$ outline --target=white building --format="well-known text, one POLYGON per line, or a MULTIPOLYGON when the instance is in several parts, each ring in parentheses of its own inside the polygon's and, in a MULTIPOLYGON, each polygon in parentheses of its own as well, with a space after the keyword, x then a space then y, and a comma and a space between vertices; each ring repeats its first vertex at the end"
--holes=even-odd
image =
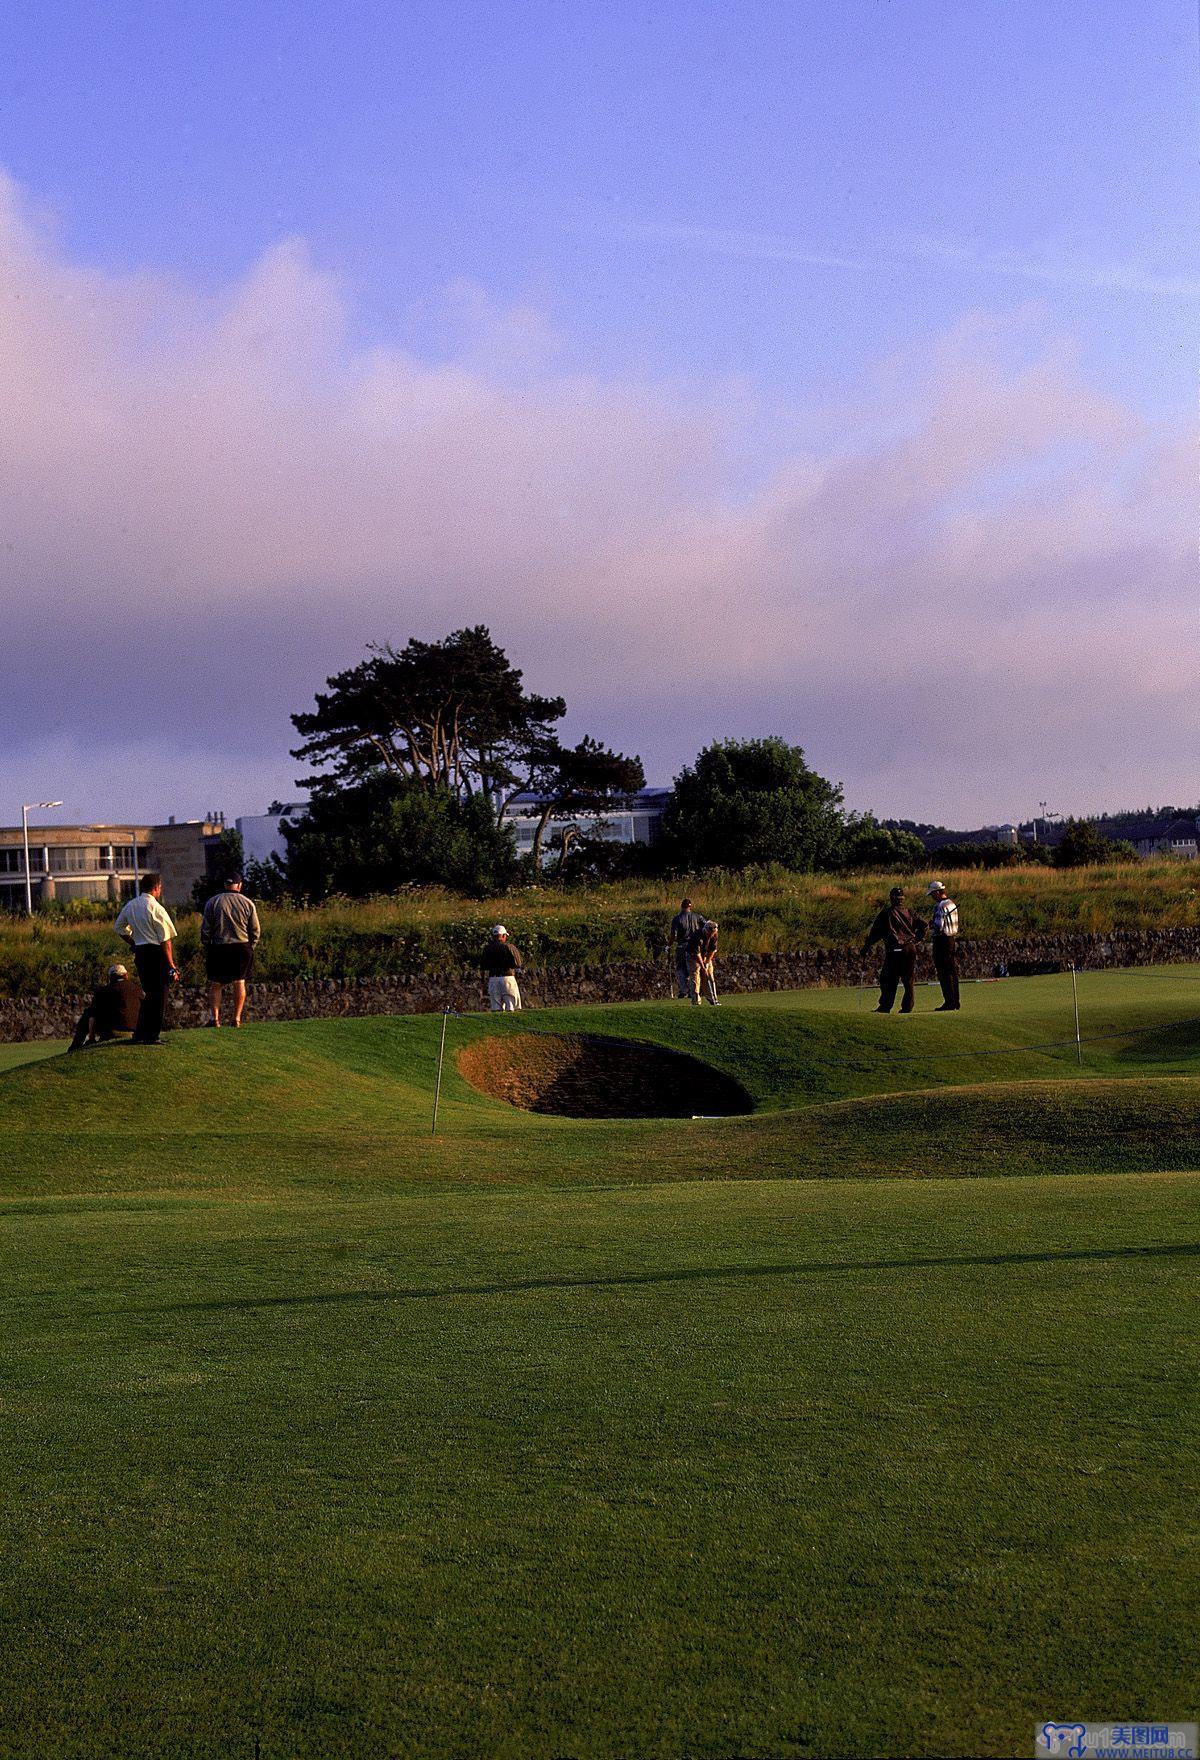
MULTIPOLYGON (((653 844, 659 839, 663 814, 672 792, 669 788, 645 788, 626 798, 623 804, 606 809, 601 816, 565 814, 548 820, 544 835, 542 860, 546 862, 556 858, 561 848, 564 833, 623 844, 653 844)), ((503 821, 515 830, 518 855, 532 854, 536 828, 542 809, 542 798, 534 794, 517 795, 503 821)))
MULTIPOLYGON (((654 844, 659 838, 663 813, 672 792, 669 788, 644 788, 600 816, 564 814, 550 819, 544 833, 543 862, 556 859, 565 832, 622 844, 654 844)), ((279 811, 239 817, 235 823, 242 840, 244 862, 267 863, 274 857, 283 862, 288 852, 282 826, 300 820, 308 810, 306 802, 284 804, 279 811)), ((504 823, 515 831, 518 855, 531 855, 542 799, 534 794, 517 795, 505 814, 504 823)))
POLYGON ((281 862, 286 858, 287 849, 282 827, 285 822, 293 823, 307 813, 307 803, 285 803, 279 811, 239 817, 236 821, 236 828, 242 839, 243 859, 246 864, 253 862, 267 864, 274 856, 281 862))

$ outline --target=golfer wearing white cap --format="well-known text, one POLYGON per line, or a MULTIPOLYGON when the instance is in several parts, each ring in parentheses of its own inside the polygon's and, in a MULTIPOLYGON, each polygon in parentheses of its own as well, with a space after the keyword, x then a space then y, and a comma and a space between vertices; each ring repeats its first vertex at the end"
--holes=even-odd
POLYGON ((518 950, 509 942, 506 928, 501 923, 493 927, 490 939, 481 957, 481 968, 488 978, 489 1005, 492 1011, 513 1012, 521 1009, 522 1001, 515 973, 521 967, 521 958, 518 950))
POLYGON ((931 925, 933 961, 944 1000, 937 1011, 956 1011, 960 1009, 957 955, 957 939, 959 932, 959 917, 957 905, 949 896, 945 884, 935 880, 928 885, 928 894, 935 901, 931 925))

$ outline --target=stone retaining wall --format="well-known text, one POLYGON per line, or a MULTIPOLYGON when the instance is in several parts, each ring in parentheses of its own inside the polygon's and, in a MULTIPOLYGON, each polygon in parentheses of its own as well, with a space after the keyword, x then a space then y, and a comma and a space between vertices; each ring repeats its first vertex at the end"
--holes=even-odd
MULTIPOLYGON (((482 985, 472 976, 413 974, 357 980, 318 980, 283 983, 252 982, 248 1018, 273 1021, 349 1016, 478 1010, 486 1006, 482 985)), ((1066 970, 1072 963, 1080 970, 1133 967, 1148 964, 1200 962, 1200 927, 1111 935, 1073 935, 962 939, 959 964, 964 977, 1018 976, 1066 970)), ((522 994, 529 1007, 666 998, 673 993, 673 974, 663 960, 525 970, 521 975, 522 994)), ((874 981, 878 956, 864 960, 856 948, 756 955, 734 954, 720 958, 717 983, 724 993, 834 986, 874 981)), ((85 998, 0 1000, 0 1043, 69 1037, 85 998)), ((168 1025, 184 1027, 202 1026, 206 1011, 205 992, 196 986, 176 989, 168 1005, 168 1025)), ((918 975, 933 976, 927 950, 922 957, 918 975)))

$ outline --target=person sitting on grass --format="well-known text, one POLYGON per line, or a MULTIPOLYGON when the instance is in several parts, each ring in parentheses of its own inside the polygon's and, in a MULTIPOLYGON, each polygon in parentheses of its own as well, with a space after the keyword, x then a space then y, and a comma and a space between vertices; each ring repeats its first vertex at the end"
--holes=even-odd
POLYGON ((69 1050, 73 1052, 97 1042, 108 1042, 131 1033, 135 1028, 143 997, 140 987, 130 979, 127 968, 119 963, 109 967, 106 982, 95 990, 91 999, 79 1017, 69 1050))
POLYGON ((488 979, 489 1006, 492 1011, 514 1012, 522 1008, 522 999, 515 974, 522 964, 519 951, 509 942, 506 927, 496 924, 479 962, 488 979))

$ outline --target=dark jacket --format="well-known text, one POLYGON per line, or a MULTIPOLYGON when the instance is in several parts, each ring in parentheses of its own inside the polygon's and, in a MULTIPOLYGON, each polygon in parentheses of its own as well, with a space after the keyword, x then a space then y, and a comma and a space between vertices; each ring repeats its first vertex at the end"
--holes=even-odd
POLYGON ((668 941, 676 945, 678 957, 682 957, 687 950, 691 936, 706 922, 702 915, 693 910, 678 912, 671 922, 668 941))
POLYGON ((481 968, 489 977, 498 976, 511 976, 521 965, 521 955, 512 943, 499 937, 492 937, 482 955, 480 962, 481 968))
POLYGON ((889 905, 880 910, 863 945, 863 952, 882 940, 886 954, 893 954, 915 948, 916 944, 924 939, 926 926, 923 920, 902 906, 889 905))
POLYGON ((111 1040, 117 1033, 134 1031, 144 994, 139 985, 127 977, 109 981, 97 988, 77 1023, 71 1049, 76 1050, 82 1046, 90 1033, 100 1040, 111 1040))

